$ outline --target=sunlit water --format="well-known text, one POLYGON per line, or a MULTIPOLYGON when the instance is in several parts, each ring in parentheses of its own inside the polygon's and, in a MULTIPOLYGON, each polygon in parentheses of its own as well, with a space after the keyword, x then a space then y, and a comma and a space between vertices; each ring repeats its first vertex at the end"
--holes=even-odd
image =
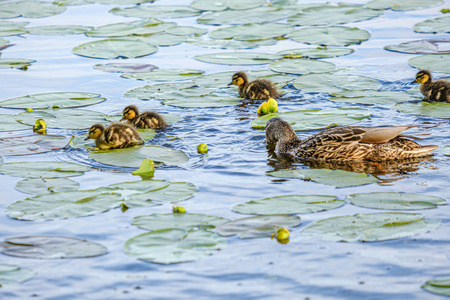
MULTIPOLYGON (((0 238, 30 235, 49 235, 75 237, 99 243, 108 248, 108 254, 99 257, 82 259, 42 260, 0 256, 0 263, 17 264, 23 268, 37 271, 36 275, 25 283, 0 289, 1 299, 266 299, 438 299, 442 297, 424 292, 420 287, 426 280, 449 276, 450 208, 445 206, 430 210, 418 211, 428 218, 442 219, 442 225, 433 232, 415 237, 376 243, 333 243, 303 237, 300 230, 317 220, 349 214, 379 212, 347 204, 332 211, 301 215, 303 221, 300 227, 292 229, 290 243, 283 245, 269 239, 240 240, 236 237, 227 238, 228 244, 218 253, 195 262, 170 265, 161 265, 143 262, 126 255, 122 249, 124 242, 135 235, 146 232, 130 224, 131 217, 153 213, 171 212, 171 204, 147 208, 133 208, 123 213, 118 209, 90 217, 44 222, 28 222, 15 220, 6 216, 4 209, 13 202, 28 197, 13 188, 19 178, 0 175, 1 199, 0 238)), ((280 180, 266 175, 269 171, 305 167, 304 163, 281 159, 267 150, 263 131, 252 130, 250 123, 256 116, 257 102, 247 102, 240 106, 209 109, 185 109, 163 105, 157 100, 143 101, 126 99, 122 95, 129 90, 149 83, 121 78, 118 74, 103 72, 91 68, 95 64, 109 62, 72 55, 71 49, 79 44, 96 39, 82 35, 64 36, 23 35, 7 38, 16 45, 3 51, 2 58, 28 58, 38 60, 26 71, 0 69, 3 99, 38 93, 65 91, 81 91, 99 93, 108 100, 88 108, 110 114, 118 113, 127 105, 133 103, 142 108, 180 115, 183 120, 159 135, 149 143, 186 151, 190 158, 189 162, 179 167, 157 168, 155 179, 192 182, 200 189, 193 198, 183 203, 188 212, 205 214, 237 219, 244 216, 232 212, 232 207, 238 204, 267 197, 294 194, 314 194, 335 195, 343 199, 349 194, 363 192, 412 192, 448 198, 450 162, 438 149, 432 159, 391 174, 378 174, 380 184, 338 189, 330 186, 295 179, 280 180), (197 155, 196 146, 205 142, 210 147, 207 155, 197 155)), ((417 39, 446 36, 414 33, 411 28, 417 22, 441 15, 439 10, 450 6, 448 0, 444 5, 416 11, 396 12, 387 9, 382 17, 347 25, 369 30, 372 35, 369 41, 351 47, 355 49, 354 54, 325 60, 335 63, 339 68, 351 68, 355 73, 379 79, 387 90, 407 90, 416 71, 406 63, 413 55, 384 51, 383 46, 417 39)), ((444 146, 450 143, 448 121, 399 113, 388 106, 345 104, 328 101, 326 95, 293 91, 287 100, 279 101, 279 111, 318 108, 343 107, 363 107, 371 111, 372 117, 357 124, 366 126, 427 123, 426 127, 410 130, 424 139, 421 143, 444 146)), ((4 162, 49 160, 77 162, 94 167, 83 176, 70 178, 80 183, 80 189, 89 189, 120 182, 138 180, 126 169, 102 165, 89 159, 87 151, 66 149, 38 155, 4 158, 4 162)), ((155 64, 160 68, 190 68, 204 70, 208 73, 232 70, 267 69, 267 65, 255 66, 231 66, 203 63, 193 59, 193 55, 224 51, 197 47, 184 43, 177 46, 160 48, 159 52, 146 57, 125 61, 155 64)), ((64 14, 40 19, 24 19, 32 25, 71 24, 97 26, 135 19, 116 16, 107 12, 115 5, 69 6, 64 14)), ((298 43, 287 40, 276 45, 241 51, 258 51, 272 53, 285 49, 303 47, 298 43)), ((196 17, 164 20, 211 29, 215 27, 196 24, 196 17)), ((49 130, 50 134, 82 134, 86 131, 49 130)), ((173 0, 154 3, 187 5, 191 1, 173 0)), ((0 109, 0 113, 18 113, 20 110, 0 109)), ((299 137, 306 137, 313 132, 301 132, 299 137)))

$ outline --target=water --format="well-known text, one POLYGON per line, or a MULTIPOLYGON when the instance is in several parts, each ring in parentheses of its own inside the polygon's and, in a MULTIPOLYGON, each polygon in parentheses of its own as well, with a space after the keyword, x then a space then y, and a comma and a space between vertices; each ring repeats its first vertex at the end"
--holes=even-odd
MULTIPOLYGON (((349 214, 379 212, 347 204, 338 209, 314 214, 301 215, 303 221, 300 227, 292 229, 290 242, 284 246, 269 239, 241 240, 235 237, 227 238, 228 245, 214 255, 195 262, 170 265, 159 265, 140 261, 126 255, 122 249, 124 241, 144 231, 130 224, 131 217, 153 213, 167 213, 172 210, 169 204, 147 208, 133 208, 123 213, 118 209, 90 217, 44 222, 27 222, 11 219, 3 212, 8 205, 27 196, 13 188, 20 178, 0 175, 1 238, 30 235, 51 235, 81 238, 104 245, 110 250, 106 255, 94 258, 58 260, 39 260, 0 256, 0 263, 17 264, 23 268, 38 271, 32 279, 19 285, 1 288, 0 299, 231 299, 441 299, 419 288, 426 280, 449 276, 449 207, 420 211, 428 218, 442 219, 442 225, 433 232, 410 238, 374 243, 333 243, 303 237, 300 230, 317 220, 349 214)), ((335 195, 342 199, 353 193, 370 192, 408 192, 447 197, 450 166, 449 160, 438 150, 433 158, 412 168, 387 174, 378 174, 381 184, 337 189, 333 187, 295 179, 281 180, 265 175, 270 171, 304 166, 302 162, 285 161, 266 149, 263 131, 252 130, 250 124, 260 103, 246 102, 239 106, 209 109, 188 109, 166 106, 155 100, 141 101, 127 99, 122 96, 129 89, 145 85, 147 82, 124 79, 117 74, 94 70, 92 65, 109 62, 72 55, 71 48, 94 39, 83 35, 57 36, 24 35, 7 38, 16 45, 3 51, 2 58, 28 58, 38 60, 26 72, 15 70, 0 70, 3 85, 2 99, 47 92, 80 91, 100 93, 108 100, 88 108, 109 114, 118 113, 127 105, 133 103, 145 109, 180 115, 183 120, 157 136, 150 143, 185 151, 190 157, 189 162, 179 167, 157 168, 155 179, 193 182, 200 190, 195 196, 182 204, 190 213, 201 213, 235 219, 245 217, 230 211, 237 204, 267 197, 294 194, 314 194, 335 195), (204 156, 196 154, 196 145, 205 142, 209 145, 209 153, 204 156)), ((380 18, 346 25, 369 30, 372 35, 370 40, 354 46, 355 52, 351 55, 328 59, 340 68, 353 69, 354 73, 376 78, 383 82, 383 89, 406 90, 417 71, 406 63, 413 55, 384 51, 383 46, 423 38, 443 38, 449 35, 431 35, 414 33, 411 28, 417 22, 441 15, 439 10, 450 6, 448 1, 441 6, 416 11, 398 12, 387 10, 380 18)), ((368 106, 330 102, 325 95, 293 91, 287 100, 278 101, 280 111, 317 108, 344 107, 364 107, 372 112, 372 117, 357 124, 368 126, 427 123, 426 128, 414 129, 410 132, 425 138, 421 143, 444 146, 450 143, 448 121, 399 113, 388 106, 368 106)), ((80 189, 90 189, 115 183, 137 180, 128 170, 101 165, 89 159, 86 150, 59 150, 50 153, 18 157, 5 157, 4 162, 49 160, 72 161, 92 166, 93 170, 73 179, 80 183, 80 189)), ((268 66, 228 66, 203 63, 193 59, 194 55, 224 51, 217 49, 200 48, 184 43, 177 46, 160 48, 159 52, 146 57, 125 61, 154 64, 161 68, 190 68, 203 70, 207 73, 233 70, 264 69, 268 66)), ((65 14, 39 19, 25 19, 31 26, 74 24, 96 26, 135 19, 116 16, 107 12, 115 6, 93 4, 69 7, 65 14)), ((241 51, 258 51, 272 53, 285 49, 303 47, 298 43, 287 40, 276 45, 241 51)), ((196 24, 195 18, 164 20, 211 29, 215 27, 196 24)), ((49 134, 80 134, 86 131, 49 130, 49 134)), ((155 3, 188 5, 189 1, 174 0, 155 3)), ((18 110, 0 108, 0 113, 18 113, 18 110)), ((299 137, 309 136, 312 132, 300 132, 299 137)))

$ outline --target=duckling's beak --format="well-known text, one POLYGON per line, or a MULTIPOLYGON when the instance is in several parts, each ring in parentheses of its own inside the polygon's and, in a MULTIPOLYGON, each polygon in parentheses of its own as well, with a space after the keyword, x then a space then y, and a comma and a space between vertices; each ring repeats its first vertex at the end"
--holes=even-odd
POLYGON ((127 119, 126 118, 124 115, 120 120, 119 122, 120 122, 127 119))
POLYGON ((417 83, 417 79, 413 81, 409 84, 413 84, 417 83))
POLYGON ((226 85, 229 86, 233 85, 233 81, 231 81, 231 82, 226 85))
POLYGON ((83 140, 87 141, 86 140, 90 139, 89 135, 83 140))

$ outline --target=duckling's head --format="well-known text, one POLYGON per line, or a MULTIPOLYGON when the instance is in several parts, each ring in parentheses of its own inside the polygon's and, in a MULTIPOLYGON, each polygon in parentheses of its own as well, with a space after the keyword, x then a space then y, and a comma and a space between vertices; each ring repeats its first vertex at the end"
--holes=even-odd
POLYGON ((101 136, 101 135, 104 131, 104 126, 100 124, 96 124, 91 126, 88 132, 88 135, 85 140, 92 139, 96 139, 101 136))
POLYGON ((123 111, 123 116, 121 120, 120 121, 126 120, 130 120, 134 119, 138 114, 139 116, 139 111, 137 107, 133 105, 128 105, 123 111))
POLYGON ((275 118, 270 119, 266 124, 265 130, 266 140, 268 144, 272 144, 276 143, 280 140, 287 141, 292 141, 299 140, 295 132, 289 123, 285 121, 278 117, 273 117, 275 118))
POLYGON ((235 73, 232 77, 232 81, 227 85, 234 85, 232 84, 239 86, 244 85, 248 80, 247 75, 242 71, 235 73))
POLYGON ((422 83, 420 84, 431 82, 432 78, 431 72, 427 70, 420 70, 416 75, 416 79, 412 82, 411 83, 411 84, 416 83, 422 83))

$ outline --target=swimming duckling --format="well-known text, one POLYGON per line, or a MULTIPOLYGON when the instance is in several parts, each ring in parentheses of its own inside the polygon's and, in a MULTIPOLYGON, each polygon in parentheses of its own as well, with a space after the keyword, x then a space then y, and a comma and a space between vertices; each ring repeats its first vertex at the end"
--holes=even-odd
POLYGON ((423 146, 415 142, 400 135, 404 130, 420 125, 411 125, 388 127, 374 127, 340 126, 326 129, 303 140, 300 140, 289 123, 277 117, 271 119, 267 122, 265 130, 267 143, 271 144, 277 143, 276 150, 280 153, 284 153, 304 158, 350 160, 364 160, 379 161, 417 157, 421 157, 431 155, 430 151, 440 148, 435 145, 429 145, 423 146))
POLYGON ((87 138, 85 140, 91 139, 95 139, 95 143, 97 147, 101 150, 106 150, 118 148, 122 148, 132 146, 138 144, 143 144, 144 142, 140 137, 136 129, 127 124, 117 123, 112 123, 106 127, 106 130, 102 124, 96 124, 92 126, 89 130, 87 138))
POLYGON ((233 84, 238 86, 238 92, 241 97, 246 98, 258 100, 262 100, 272 98, 276 99, 281 96, 271 81, 263 79, 257 79, 253 81, 249 82, 246 73, 241 71, 236 73, 232 77, 232 81, 227 85, 231 85, 233 84))
POLYGON ((151 111, 146 111, 140 114, 137 107, 133 105, 128 105, 123 111, 123 118, 119 121, 127 120, 127 123, 137 128, 143 128, 162 129, 168 126, 168 124, 163 117, 159 114, 155 112, 151 111))
POLYGON ((417 83, 421 83, 420 89, 421 93, 430 101, 443 102, 450 102, 450 82, 442 79, 434 81, 432 81, 432 76, 430 71, 426 70, 420 70, 416 75, 416 79, 410 84, 417 83))

